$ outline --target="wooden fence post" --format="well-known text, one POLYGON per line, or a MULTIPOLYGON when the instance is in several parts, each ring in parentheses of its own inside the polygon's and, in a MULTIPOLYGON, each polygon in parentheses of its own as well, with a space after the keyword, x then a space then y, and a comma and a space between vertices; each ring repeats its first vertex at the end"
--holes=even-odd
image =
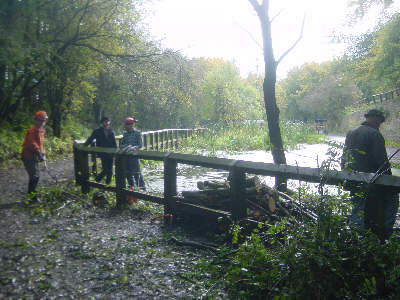
POLYGON ((146 151, 148 150, 147 135, 148 134, 144 134, 143 137, 143 145, 146 151))
MULTIPOLYGON (((97 155, 96 153, 92 153, 91 156, 92 165, 92 169, 91 171, 94 176, 97 176, 97 155)), ((90 146, 93 147, 97 146, 96 145, 94 141, 90 146)))
POLYGON ((116 189, 116 204, 117 208, 121 209, 127 206, 126 197, 125 199, 126 196, 123 190, 126 188, 126 162, 127 158, 126 155, 123 155, 118 153, 116 154, 115 163, 115 167, 116 189))
POLYGON ((151 150, 154 150, 154 132, 151 132, 149 138, 150 136, 150 140, 151 150))
POLYGON ((173 137, 174 135, 174 131, 173 129, 168 131, 170 142, 169 144, 170 148, 170 149, 174 149, 174 141, 173 137))
POLYGON ((168 153, 164 159, 164 197, 165 201, 164 208, 164 214, 170 214, 174 215, 176 211, 176 202, 173 198, 177 193, 177 164, 176 160, 168 158, 173 153, 168 153))
POLYGON ((245 201, 244 192, 245 173, 241 170, 237 169, 235 166, 238 161, 234 161, 232 167, 230 171, 230 189, 232 205, 232 216, 235 221, 245 218, 247 215, 247 205, 245 201))
POLYGON ((160 142, 161 150, 164 150, 164 131, 161 132, 161 137, 160 142))
POLYGON ((74 163, 74 167, 75 181, 77 185, 81 185, 82 183, 82 175, 81 177, 82 172, 80 169, 79 159, 80 151, 78 148, 78 144, 75 140, 73 145, 74 163))
POLYGON ((177 149, 178 147, 178 131, 176 128, 173 133, 174 133, 174 148, 177 149))
POLYGON ((156 148, 155 148, 158 152, 159 148, 159 132, 157 132, 159 131, 155 132, 155 134, 156 148))
POLYGON ((81 179, 81 189, 82 193, 86 194, 89 193, 90 189, 88 183, 90 175, 89 168, 89 162, 88 153, 83 151, 79 151, 78 160, 78 164, 80 165, 81 179))

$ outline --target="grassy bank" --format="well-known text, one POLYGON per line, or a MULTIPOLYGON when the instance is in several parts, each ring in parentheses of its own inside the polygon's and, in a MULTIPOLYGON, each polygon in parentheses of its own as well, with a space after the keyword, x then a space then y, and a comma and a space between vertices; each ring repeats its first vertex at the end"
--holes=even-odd
MULTIPOLYGON (((212 154, 220 150, 228 152, 232 152, 258 150, 271 150, 271 145, 268 133, 268 129, 266 124, 243 124, 236 126, 213 128, 208 130, 205 134, 194 139, 186 140, 182 147, 187 150, 206 149, 212 154)), ((297 123, 281 122, 281 133, 285 149, 291 149, 302 143, 320 143, 325 141, 324 135, 316 134, 314 129, 311 125, 302 123, 297 123)))

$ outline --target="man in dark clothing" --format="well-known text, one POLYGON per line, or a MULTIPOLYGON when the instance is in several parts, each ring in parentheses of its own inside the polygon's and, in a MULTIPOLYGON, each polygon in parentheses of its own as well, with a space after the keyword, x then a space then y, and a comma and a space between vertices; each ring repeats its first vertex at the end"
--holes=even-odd
MULTIPOLYGON (((96 139, 96 146, 100 147, 104 147, 117 148, 116 140, 114 131, 110 127, 110 121, 108 117, 103 117, 101 120, 101 126, 93 131, 89 138, 88 138, 84 144, 86 146, 90 145, 96 139)), ((106 184, 110 184, 112 178, 113 170, 112 172, 113 162, 113 156, 108 154, 99 154, 102 166, 102 171, 96 176, 95 181, 100 182, 105 175, 106 177, 106 184)))
MULTIPOLYGON (((361 125, 347 134, 342 159, 342 169, 352 170, 361 172, 372 173, 381 172, 385 174, 391 175, 390 164, 388 160, 384 139, 379 130, 380 125, 385 121, 385 117, 381 111, 373 109, 364 115, 366 119, 361 125)), ((398 194, 395 192, 383 187, 368 185, 362 186, 350 186, 349 188, 354 206, 350 217, 350 221, 362 230, 370 230, 376 234, 382 240, 386 239, 392 234, 399 203, 398 194)))

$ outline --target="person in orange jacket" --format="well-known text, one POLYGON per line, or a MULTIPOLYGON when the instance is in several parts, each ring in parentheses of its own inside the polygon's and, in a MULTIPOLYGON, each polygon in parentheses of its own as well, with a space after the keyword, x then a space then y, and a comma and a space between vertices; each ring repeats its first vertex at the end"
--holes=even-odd
POLYGON ((36 190, 40 176, 39 167, 39 162, 45 161, 44 141, 45 133, 44 125, 48 117, 45 111, 41 110, 35 113, 34 118, 34 125, 32 128, 28 129, 22 146, 22 150, 21 157, 23 161, 24 165, 29 177, 28 190, 28 194, 35 193, 31 201, 37 202, 38 200, 36 193, 36 190))

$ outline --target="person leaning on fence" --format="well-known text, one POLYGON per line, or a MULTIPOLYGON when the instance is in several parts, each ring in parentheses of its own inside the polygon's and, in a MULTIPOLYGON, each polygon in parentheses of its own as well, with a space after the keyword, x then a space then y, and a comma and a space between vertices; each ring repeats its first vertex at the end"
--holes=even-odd
MULTIPOLYGON (((103 117, 100 122, 101 126, 93 131, 89 138, 88 138, 84 144, 86 146, 90 145, 96 139, 96 146, 100 147, 117 148, 116 140, 114 131, 110 127, 110 119, 107 117, 103 117)), ((101 153, 99 156, 101 160, 102 167, 102 171, 95 177, 95 182, 100 182, 106 175, 106 184, 110 184, 112 177, 113 173, 112 169, 113 165, 113 155, 101 153)))
MULTIPOLYGON (((344 169, 370 173, 375 173, 391 175, 390 163, 389 163, 384 139, 379 130, 380 125, 385 121, 385 116, 380 110, 372 109, 365 114, 365 121, 355 129, 349 132, 346 136, 341 166, 344 169)), ((362 231, 371 230, 382 240, 386 239, 392 234, 399 203, 398 193, 389 188, 367 184, 361 185, 351 185, 345 186, 350 192, 353 204, 353 209, 350 216, 350 222, 362 231)))
MULTIPOLYGON (((142 139, 141 132, 135 129, 134 127, 137 122, 137 120, 131 117, 127 117, 124 121, 125 133, 124 131, 123 136, 120 142, 120 149, 127 149, 136 150, 142 148, 142 139)), ((129 186, 132 187, 137 186, 141 188, 145 189, 145 185, 140 166, 140 161, 137 157, 129 156, 127 160, 126 172, 126 176, 129 186)))
POLYGON ((34 116, 34 125, 32 128, 28 129, 22 146, 22 150, 21 157, 29 177, 28 188, 28 194, 32 195, 31 202, 39 202, 36 189, 39 181, 40 175, 39 166, 39 162, 45 161, 44 141, 45 133, 44 125, 48 117, 46 112, 41 110, 36 112, 34 116))

